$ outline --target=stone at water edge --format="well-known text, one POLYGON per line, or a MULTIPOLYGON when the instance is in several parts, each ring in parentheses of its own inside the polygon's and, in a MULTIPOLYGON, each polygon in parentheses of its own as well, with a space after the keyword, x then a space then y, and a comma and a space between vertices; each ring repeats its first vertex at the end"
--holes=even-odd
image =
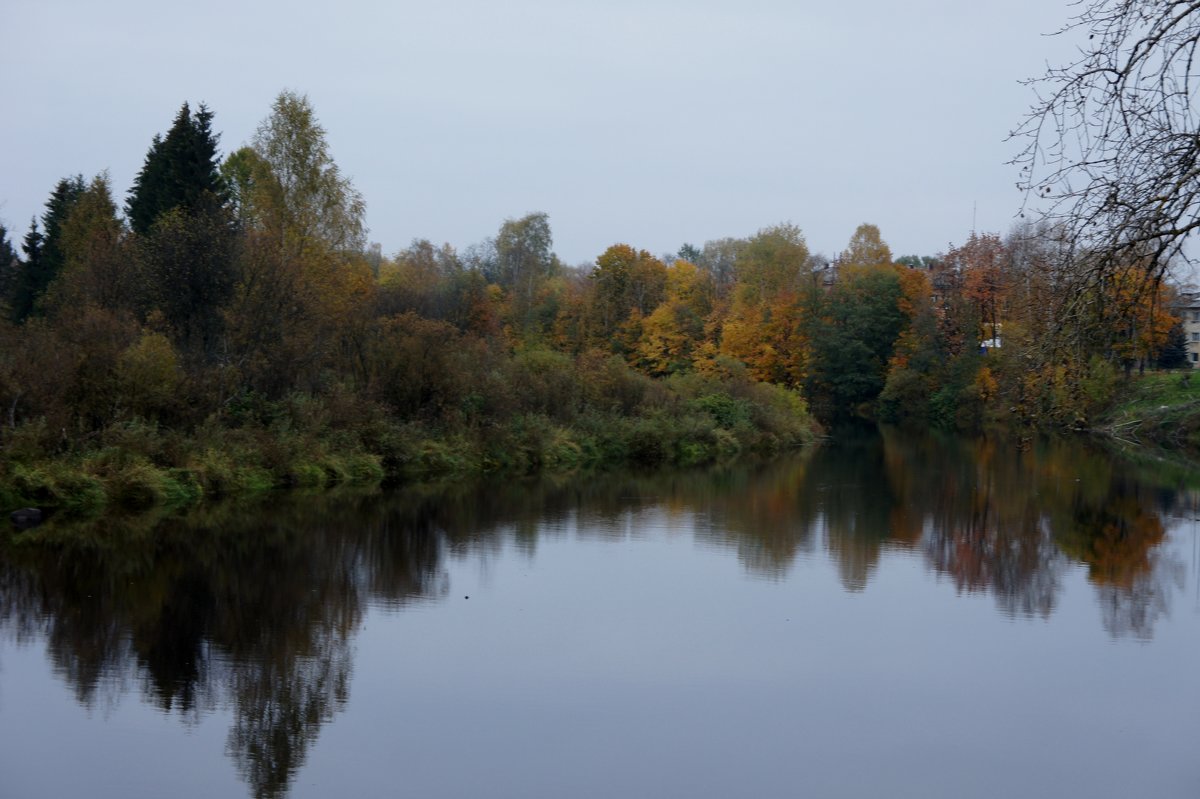
POLYGON ((43 521, 43 514, 41 510, 36 508, 24 508, 12 512, 10 516, 12 523, 19 528, 25 529, 37 526, 43 521))

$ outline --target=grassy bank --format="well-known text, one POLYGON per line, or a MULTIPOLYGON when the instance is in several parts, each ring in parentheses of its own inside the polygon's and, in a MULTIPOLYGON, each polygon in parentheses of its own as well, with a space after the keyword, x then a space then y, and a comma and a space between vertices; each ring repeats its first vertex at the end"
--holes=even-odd
POLYGON ((1095 426, 1098 431, 1127 443, 1150 445, 1183 451, 1189 454, 1200 454, 1200 373, 1184 372, 1157 372, 1134 378, 1120 389, 1110 409, 1102 415, 1095 426))
POLYGON ((138 420, 111 425, 84 441, 55 435, 40 422, 7 433, 0 470, 0 506, 6 511, 29 506, 86 516, 108 508, 184 507, 211 498, 253 494, 284 488, 422 481, 427 479, 493 473, 527 474, 625 466, 698 465, 750 452, 761 453, 797 448, 816 440, 816 427, 798 394, 765 384, 691 377, 639 383, 629 406, 597 407, 597 403, 496 416, 430 421, 396 419, 386 408, 335 392, 325 396, 294 394, 275 402, 249 397, 191 430, 176 430, 138 420))

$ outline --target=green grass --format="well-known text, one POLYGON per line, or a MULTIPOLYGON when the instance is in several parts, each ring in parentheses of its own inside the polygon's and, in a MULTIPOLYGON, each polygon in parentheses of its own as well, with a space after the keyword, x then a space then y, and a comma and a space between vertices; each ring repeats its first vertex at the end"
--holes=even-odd
POLYGON ((1113 410, 1119 415, 1129 417, 1151 414, 1183 406, 1200 403, 1200 373, 1193 375, 1189 372, 1163 372, 1148 374, 1132 379, 1125 390, 1118 395, 1117 403, 1113 410))
POLYGON ((1132 379, 1118 394, 1113 406, 1099 421, 1098 429, 1122 440, 1200 451, 1200 373, 1180 372, 1147 373, 1132 379))
POLYGON ((87 443, 65 446, 43 423, 0 433, 0 511, 32 506, 84 517, 110 508, 145 511, 188 507, 208 499, 249 496, 283 488, 323 491, 339 485, 369 486, 385 481, 418 482, 488 473, 568 472, 626 466, 646 467, 705 464, 747 453, 764 453, 802 447, 816 439, 816 426, 797 392, 746 382, 721 385, 698 375, 658 385, 656 394, 626 408, 596 407, 581 410, 525 411, 484 421, 397 419, 380 408, 330 424, 325 401, 297 396, 262 419, 215 415, 186 432, 130 419, 99 430, 87 443))

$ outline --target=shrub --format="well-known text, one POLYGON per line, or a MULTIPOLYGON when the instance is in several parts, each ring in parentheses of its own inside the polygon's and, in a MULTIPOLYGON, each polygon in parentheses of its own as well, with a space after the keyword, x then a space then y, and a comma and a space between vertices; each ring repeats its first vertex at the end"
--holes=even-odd
POLYGON ((749 424, 751 417, 751 410, 750 403, 745 400, 736 399, 725 393, 716 393, 703 396, 691 401, 689 407, 709 414, 721 428, 731 429, 741 425, 749 424))
POLYGON ((143 333, 140 339, 121 354, 116 366, 117 389, 123 406, 138 416, 157 418, 172 411, 178 403, 178 390, 184 378, 177 356, 169 340, 163 335, 156 333, 143 333))

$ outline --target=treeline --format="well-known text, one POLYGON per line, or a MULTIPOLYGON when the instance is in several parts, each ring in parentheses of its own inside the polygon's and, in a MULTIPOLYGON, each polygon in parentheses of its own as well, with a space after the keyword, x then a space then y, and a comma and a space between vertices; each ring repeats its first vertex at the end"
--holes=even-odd
POLYGON ((503 222, 495 237, 462 251, 420 240, 389 258, 365 238, 363 198, 338 168, 307 98, 282 92, 250 143, 221 159, 211 111, 183 106, 165 136, 155 136, 121 209, 106 175, 63 178, 17 247, 0 228, 0 402, 6 502, 97 504, 109 498, 141 503, 276 484, 622 462, 694 464, 737 452, 796 446, 814 437, 814 416, 831 423, 856 415, 970 428, 997 420, 1077 425, 1107 399, 1119 368, 1159 355, 1173 325, 1165 286, 1144 287, 1132 265, 1127 280, 1100 282, 1080 292, 1050 230, 979 236, 941 256, 894 258, 875 226, 863 224, 835 260, 810 253, 800 229, 788 223, 659 257, 626 244, 613 245, 588 266, 568 267, 555 255, 548 217, 540 212, 503 222), (1078 322, 1067 340, 1061 320, 1078 322))
POLYGON ((365 241, 364 201, 334 161, 307 98, 281 93, 251 142, 221 160, 209 109, 182 107, 166 135, 155 137, 122 209, 106 176, 64 178, 18 247, 0 230, 0 420, 0 494, 5 504, 100 506, 108 502, 147 504, 277 485, 419 477, 456 472, 558 468, 611 463, 699 463, 740 452, 794 447, 813 439, 815 427, 799 391, 763 382, 734 360, 718 360, 711 369, 641 368, 629 357, 627 324, 634 305, 649 318, 668 295, 703 325, 713 302, 706 281, 624 247, 606 255, 604 300, 573 320, 575 274, 556 258, 544 213, 505 222, 495 238, 462 254, 421 241, 391 259, 365 241))
POLYGON ((1005 237, 971 234, 966 243, 925 264, 926 286, 912 296, 911 324, 897 339, 877 409, 885 419, 929 419, 940 425, 970 429, 993 423, 1037 429, 1085 429, 1112 401, 1121 382, 1137 368, 1190 368, 1176 289, 1148 261, 1136 260, 1115 267, 1098 254, 1074 251, 1055 227, 1021 224, 1005 237))

